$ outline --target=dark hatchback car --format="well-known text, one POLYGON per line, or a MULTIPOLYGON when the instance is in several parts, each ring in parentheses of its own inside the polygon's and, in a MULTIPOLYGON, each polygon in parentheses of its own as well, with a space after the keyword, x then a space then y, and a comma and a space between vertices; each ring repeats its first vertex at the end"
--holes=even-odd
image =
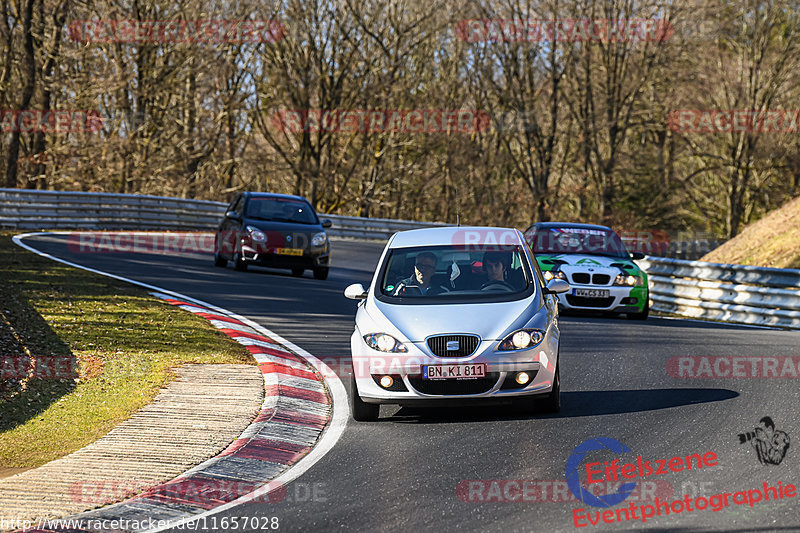
POLYGON ((294 276, 301 276, 305 269, 312 269, 315 279, 327 279, 330 263, 330 244, 324 229, 331 226, 331 221, 326 219, 320 221, 315 210, 306 199, 298 196, 270 193, 245 192, 239 194, 232 200, 216 233, 214 261, 216 266, 224 267, 230 259, 237 270, 245 270, 248 265, 291 269, 294 276))

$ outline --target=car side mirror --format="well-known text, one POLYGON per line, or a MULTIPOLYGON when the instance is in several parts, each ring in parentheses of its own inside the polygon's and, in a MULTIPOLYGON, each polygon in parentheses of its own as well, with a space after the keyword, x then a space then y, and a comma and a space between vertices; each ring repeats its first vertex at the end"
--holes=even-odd
POLYGON ((236 212, 231 210, 226 212, 225 215, 226 218, 237 221, 241 221, 242 217, 237 213, 236 212))
POLYGON ((641 260, 646 258, 644 257, 646 257, 644 253, 637 251, 634 252, 630 254, 633 260, 641 260))
POLYGON ((332 221, 329 219, 322 219, 321 222, 321 226, 324 228, 330 228, 332 225, 332 221))
POLYGON ((564 280, 560 279, 551 279, 547 284, 545 288, 545 294, 556 294, 568 292, 570 289, 569 283, 564 280))
POLYGON ((366 299, 368 294, 360 282, 349 286, 345 289, 344 294, 348 299, 359 300, 366 299))

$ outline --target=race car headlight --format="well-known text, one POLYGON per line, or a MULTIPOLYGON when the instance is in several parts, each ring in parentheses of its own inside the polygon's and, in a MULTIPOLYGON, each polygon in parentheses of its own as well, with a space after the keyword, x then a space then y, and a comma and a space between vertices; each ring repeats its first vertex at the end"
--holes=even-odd
POLYGON ((267 238, 266 234, 261 230, 252 226, 248 226, 245 228, 248 233, 250 238, 253 242, 266 242, 267 238))
POLYGON ((559 279, 566 280, 566 276, 565 273, 559 270, 560 271, 544 271, 543 276, 546 281, 549 281, 553 279, 559 279))
POLYGON ((498 346, 498 350, 504 351, 526 349, 534 346, 540 343, 544 336, 544 332, 536 329, 522 329, 524 330, 519 330, 507 336, 498 346))
POLYGON ((316 247, 324 245, 327 241, 327 237, 325 232, 319 232, 312 237, 311 241, 311 245, 316 247))
POLYGON ((643 279, 641 276, 627 275, 623 275, 621 274, 616 277, 614 284, 616 286, 643 286, 643 279))
POLYGON ((369 347, 375 350, 383 352, 404 353, 408 351, 405 345, 390 335, 383 333, 372 334, 364 335, 364 340, 369 347))

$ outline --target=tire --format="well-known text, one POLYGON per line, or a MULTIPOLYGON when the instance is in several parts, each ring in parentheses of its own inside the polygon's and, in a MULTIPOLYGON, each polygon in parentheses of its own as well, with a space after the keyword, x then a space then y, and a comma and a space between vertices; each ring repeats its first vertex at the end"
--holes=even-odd
POLYGON ((646 320, 649 315, 649 298, 648 298, 642 312, 632 313, 627 313, 626 316, 628 319, 635 320, 646 320))
POLYGON ((351 386, 352 400, 351 413, 354 420, 362 422, 373 422, 378 420, 380 406, 377 404, 370 404, 363 401, 360 397, 356 386, 355 375, 351 379, 351 386))
POLYGON ((214 256, 214 266, 219 267, 223 267, 223 268, 227 266, 228 261, 222 257, 218 251, 215 251, 214 256))
POLYGON ((244 260, 240 252, 236 252, 233 259, 234 264, 234 268, 238 271, 247 271, 247 264, 244 260))
POLYGON ((543 398, 538 400, 538 411, 544 413, 558 413, 560 410, 560 371, 559 373, 560 364, 556 368, 553 387, 552 391, 543 398))
POLYGON ((291 271, 293 276, 297 277, 301 277, 303 275, 304 271, 304 269, 302 268, 293 268, 291 271))
POLYGON ((314 268, 313 271, 314 278, 318 280, 323 280, 327 279, 329 270, 330 269, 326 267, 324 268, 314 268))

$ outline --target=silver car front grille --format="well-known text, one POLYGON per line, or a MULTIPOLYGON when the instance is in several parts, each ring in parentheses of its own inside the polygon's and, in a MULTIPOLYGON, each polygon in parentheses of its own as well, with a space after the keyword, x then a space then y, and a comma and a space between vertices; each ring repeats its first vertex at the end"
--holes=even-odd
POLYGON ((432 353, 439 357, 463 357, 468 356, 475 352, 481 339, 476 335, 441 335, 427 338, 427 344, 432 353))

